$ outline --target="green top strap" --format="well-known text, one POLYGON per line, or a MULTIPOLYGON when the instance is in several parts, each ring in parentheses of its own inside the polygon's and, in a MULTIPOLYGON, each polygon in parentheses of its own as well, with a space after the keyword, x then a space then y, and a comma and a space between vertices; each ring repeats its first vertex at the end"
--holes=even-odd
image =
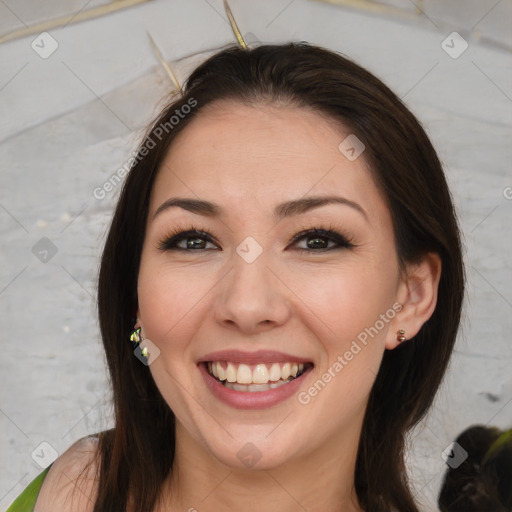
POLYGON ((33 512, 38 495, 44 480, 52 464, 50 464, 47 468, 36 477, 25 489, 11 505, 6 512, 33 512))

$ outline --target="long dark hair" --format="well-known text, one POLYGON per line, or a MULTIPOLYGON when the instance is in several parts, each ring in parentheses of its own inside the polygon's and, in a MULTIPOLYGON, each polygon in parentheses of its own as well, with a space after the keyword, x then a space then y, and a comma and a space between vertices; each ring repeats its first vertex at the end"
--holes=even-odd
POLYGON ((122 511, 129 502, 136 512, 149 512, 156 504, 162 484, 172 469, 175 449, 174 416, 158 390, 149 371, 134 355, 129 340, 137 307, 137 279, 151 191, 158 170, 172 141, 207 104, 225 99, 254 104, 278 102, 315 110, 340 123, 358 137, 366 146, 364 156, 390 208, 396 237, 396 250, 401 264, 418 261, 428 252, 438 253, 443 263, 436 310, 415 337, 394 350, 386 351, 369 399, 361 435, 355 470, 355 485, 360 505, 369 512, 380 511, 418 512, 408 484, 404 462, 404 438, 408 430, 421 420, 431 405, 445 372, 458 331, 464 290, 464 273, 457 220, 441 164, 428 137, 414 116, 393 92, 372 74, 350 60, 334 52, 305 43, 290 43, 281 45, 264 45, 250 49, 228 47, 209 58, 192 73, 184 87, 183 95, 171 102, 152 124, 139 148, 139 152, 123 186, 102 256, 99 278, 98 304, 100 325, 113 391, 116 428, 99 434, 100 482, 94 512, 122 511))

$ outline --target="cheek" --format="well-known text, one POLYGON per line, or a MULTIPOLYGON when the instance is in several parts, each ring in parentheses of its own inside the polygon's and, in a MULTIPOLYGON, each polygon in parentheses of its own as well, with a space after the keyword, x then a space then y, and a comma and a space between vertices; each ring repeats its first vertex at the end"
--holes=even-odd
POLYGON ((350 261, 346 265, 318 270, 307 271, 296 279, 295 294, 305 306, 304 313, 309 309, 313 313, 312 320, 317 326, 315 330, 325 334, 319 337, 324 343, 337 350, 342 348, 363 333, 359 338, 364 338, 364 334, 378 322, 377 326, 384 336, 389 322, 384 322, 384 327, 379 320, 383 314, 387 321, 393 312, 392 307, 394 301, 396 284, 393 280, 394 273, 392 268, 385 269, 382 265, 366 261, 364 266, 350 261))
POLYGON ((212 285, 210 272, 210 280, 200 272, 189 269, 174 269, 153 260, 142 258, 138 282, 138 300, 140 317, 146 338, 150 339, 162 349, 166 350, 169 341, 173 341, 172 348, 183 339, 185 340, 190 337, 190 329, 199 324, 194 320, 201 309, 201 305, 212 285))
POLYGON ((387 274, 382 266, 369 264, 364 267, 348 265, 342 269, 333 270, 327 274, 309 274, 315 280, 301 286, 296 294, 307 299, 303 302, 314 312, 309 329, 314 332, 322 345, 324 353, 320 360, 316 380, 312 380, 309 386, 298 395, 298 402, 306 407, 312 418, 334 435, 344 423, 356 416, 362 415, 381 362, 385 348, 384 341, 395 312, 393 308, 395 286, 393 269, 389 266, 387 274))

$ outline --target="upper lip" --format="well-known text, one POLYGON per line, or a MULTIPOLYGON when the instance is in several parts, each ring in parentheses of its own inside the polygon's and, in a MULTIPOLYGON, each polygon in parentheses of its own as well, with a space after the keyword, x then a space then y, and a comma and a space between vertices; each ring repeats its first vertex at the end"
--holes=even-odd
POLYGON ((284 362, 311 363, 311 359, 300 357, 294 355, 276 351, 268 350, 261 350, 254 352, 247 352, 239 350, 224 350, 210 353, 200 358, 198 362, 226 361, 247 364, 284 362))

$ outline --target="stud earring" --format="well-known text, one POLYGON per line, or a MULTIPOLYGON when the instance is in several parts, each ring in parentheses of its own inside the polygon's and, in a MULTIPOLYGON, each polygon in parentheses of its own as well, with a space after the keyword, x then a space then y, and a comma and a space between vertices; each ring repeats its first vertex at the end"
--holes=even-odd
POLYGON ((405 336, 405 331, 402 329, 401 329, 396 332, 397 336, 397 341, 400 343, 405 342, 407 338, 405 336))
MULTIPOLYGON (((135 350, 140 344, 143 340, 144 339, 141 333, 141 327, 137 328, 138 329, 133 330, 130 336, 130 340, 132 343, 132 348, 135 350)), ((147 360, 148 355, 147 352, 147 347, 144 347, 140 352, 143 357, 147 360)))

